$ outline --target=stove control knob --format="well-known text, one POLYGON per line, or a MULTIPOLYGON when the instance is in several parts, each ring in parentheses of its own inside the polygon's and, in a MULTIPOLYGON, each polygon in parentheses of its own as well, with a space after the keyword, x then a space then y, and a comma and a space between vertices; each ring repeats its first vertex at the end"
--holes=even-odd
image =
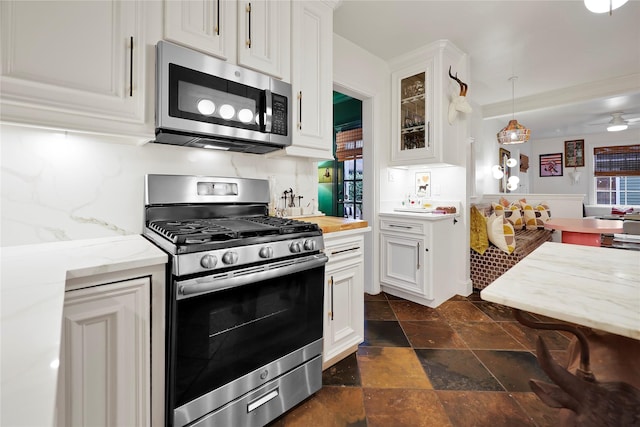
POLYGON ((312 251, 316 249, 316 242, 313 240, 305 240, 303 245, 304 249, 308 251, 312 251))
POLYGON ((210 255, 206 255, 201 258, 200 263, 202 267, 207 269, 211 269, 215 267, 217 263, 217 258, 213 255, 208 254, 210 255))
POLYGON ((301 246, 300 242, 292 242, 289 247, 291 253, 297 253, 301 252, 301 246))
POLYGON ((271 247, 267 246, 263 247, 259 250, 259 257, 267 259, 273 257, 273 250, 271 247))
POLYGON ((228 265, 235 264, 238 260, 238 255, 237 253, 232 251, 227 251, 222 257, 222 261, 223 263, 228 265))

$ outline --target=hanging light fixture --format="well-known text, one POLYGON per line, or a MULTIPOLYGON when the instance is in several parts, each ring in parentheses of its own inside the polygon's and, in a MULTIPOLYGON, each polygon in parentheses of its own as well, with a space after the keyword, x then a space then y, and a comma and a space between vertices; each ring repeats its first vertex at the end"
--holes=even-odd
POLYGON ((628 125, 626 121, 622 118, 622 113, 612 113, 612 119, 609 123, 607 127, 607 131, 612 132, 622 131, 627 129, 628 125))
POLYGON ((520 124, 515 119, 515 92, 514 87, 517 76, 513 76, 508 79, 512 81, 512 120, 510 120, 507 126, 500 131, 497 135, 498 142, 501 144, 514 144, 523 143, 529 140, 530 136, 531 130, 520 124))
POLYGON ((584 0, 585 7, 590 11, 594 13, 603 13, 608 12, 611 16, 612 11, 620 7, 625 4, 629 0, 584 0))

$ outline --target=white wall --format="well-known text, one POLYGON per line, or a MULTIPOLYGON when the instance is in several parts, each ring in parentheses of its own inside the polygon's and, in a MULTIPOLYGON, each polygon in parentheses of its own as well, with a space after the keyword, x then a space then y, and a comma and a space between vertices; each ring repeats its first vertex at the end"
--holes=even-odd
POLYGON ((153 144, 138 146, 119 143, 124 141, 83 134, 67 134, 46 130, 4 125, 0 126, 1 153, 1 211, 0 246, 10 246, 64 240, 73 240, 127 234, 139 234, 143 231, 144 174, 175 174, 246 177, 266 179, 271 176, 275 177, 276 192, 280 193, 290 187, 307 201, 317 198, 317 169, 314 163, 305 159, 289 158, 270 158, 267 162, 264 156, 153 144))
MULTIPOLYGON (((525 173, 519 171, 520 165, 512 169, 512 174, 520 176, 520 184, 516 194, 526 193, 559 194, 585 194, 585 204, 594 204, 593 195, 594 190, 593 169, 593 148, 599 146, 628 145, 640 143, 640 128, 632 128, 621 132, 608 132, 604 133, 545 139, 535 139, 535 130, 531 130, 534 135, 527 143, 503 146, 518 161, 521 153, 529 156, 529 170, 525 173), (564 164, 564 141, 584 139, 585 143, 585 167, 576 168, 581 174, 579 182, 574 184, 569 174, 574 168, 563 168, 563 176, 555 177, 539 177, 539 158, 541 154, 563 153, 564 164)), ((476 123, 476 132, 471 131, 475 139, 473 146, 475 161, 475 196, 480 197, 484 194, 499 193, 499 181, 491 177, 491 167, 498 163, 500 146, 497 142, 496 135, 498 129, 492 121, 483 122, 481 127, 476 116, 481 114, 481 107, 474 108, 474 117, 471 124, 476 123)))
MULTIPOLYGON (((380 177, 380 165, 387 163, 390 153, 389 137, 390 115, 390 74, 388 66, 384 61, 334 33, 333 42, 334 88, 350 96, 363 101, 363 140, 364 174, 365 178, 363 188, 364 216, 373 230, 365 235, 365 266, 377 265, 379 254, 378 227, 378 215, 380 203, 380 194, 384 194, 386 190, 380 177)), ((375 295, 380 292, 378 268, 365 268, 365 291, 375 295)))
POLYGON ((533 177, 532 182, 532 193, 552 193, 585 194, 585 204, 595 204, 594 195, 593 162, 593 147, 640 144, 640 129, 630 129, 619 132, 610 132, 581 136, 545 139, 533 141, 531 148, 530 164, 533 177), (564 157, 564 141, 584 139, 585 143, 585 167, 575 168, 582 173, 579 182, 574 185, 569 174, 574 168, 563 168, 563 176, 557 177, 539 177, 539 155, 562 152, 564 157))

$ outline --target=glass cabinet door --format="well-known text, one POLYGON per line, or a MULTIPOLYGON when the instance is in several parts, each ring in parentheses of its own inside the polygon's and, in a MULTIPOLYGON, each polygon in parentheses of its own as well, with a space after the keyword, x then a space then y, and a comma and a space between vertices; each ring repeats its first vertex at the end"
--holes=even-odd
POLYGON ((425 148, 427 143, 428 135, 427 128, 429 124, 425 119, 426 115, 425 90, 425 71, 417 74, 401 79, 400 84, 400 93, 401 97, 400 102, 401 115, 400 148, 401 151, 425 148))
POLYGON ((394 117, 392 125, 393 138, 391 163, 399 165, 428 163, 435 161, 436 151, 436 146, 433 142, 434 111, 433 104, 434 100, 433 87, 433 60, 428 60, 392 73, 392 105, 394 117))

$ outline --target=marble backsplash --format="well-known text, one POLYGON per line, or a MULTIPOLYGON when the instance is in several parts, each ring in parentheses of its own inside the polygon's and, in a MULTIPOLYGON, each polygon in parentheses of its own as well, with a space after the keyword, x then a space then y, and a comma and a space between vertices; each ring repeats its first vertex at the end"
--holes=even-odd
POLYGON ((296 194, 304 196, 301 204, 317 203, 317 167, 313 161, 294 157, 274 157, 154 144, 133 145, 103 136, 69 133, 7 125, 3 124, 0 128, 1 198, 0 246, 10 246, 66 240, 74 240, 141 233, 143 228, 144 188, 144 174, 172 174, 222 176, 268 179, 274 184, 272 199, 280 196, 285 189, 293 188, 296 194))

